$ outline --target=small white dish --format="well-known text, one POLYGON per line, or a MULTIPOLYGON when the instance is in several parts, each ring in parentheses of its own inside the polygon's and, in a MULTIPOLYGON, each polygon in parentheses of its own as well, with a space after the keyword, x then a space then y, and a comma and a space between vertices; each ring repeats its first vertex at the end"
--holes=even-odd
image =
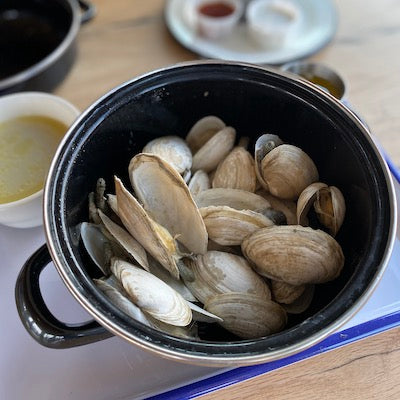
POLYGON ((282 64, 309 56, 327 45, 336 32, 338 20, 336 7, 333 0, 297 0, 296 4, 302 15, 301 20, 295 35, 281 47, 266 49, 254 41, 247 32, 247 26, 244 20, 240 20, 233 28, 230 34, 218 40, 211 40, 199 35, 191 18, 187 13, 187 5, 191 0, 167 0, 164 7, 165 22, 172 35, 185 47, 203 57, 259 64, 282 64))
POLYGON ((301 11, 294 1, 288 0, 254 0, 249 2, 246 11, 246 17, 248 32, 252 39, 261 47, 267 49, 277 48, 281 47, 294 38, 300 25, 302 16, 301 11))
MULTIPOLYGON (((6 95, 0 97, 0 124, 21 117, 35 116, 51 118, 69 127, 80 113, 78 109, 65 100, 57 96, 51 94, 39 92, 22 92, 14 94, 6 95)), ((0 223, 11 227, 22 228, 28 228, 42 225, 42 208, 43 188, 32 194, 17 200, 5 203, 0 203, 0 223)))

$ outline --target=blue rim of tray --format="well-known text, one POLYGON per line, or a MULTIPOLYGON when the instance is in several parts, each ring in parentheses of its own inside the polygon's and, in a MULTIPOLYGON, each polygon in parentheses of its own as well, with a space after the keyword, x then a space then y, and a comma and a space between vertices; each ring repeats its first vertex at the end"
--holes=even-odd
MULTIPOLYGON (((206 394, 249 379, 317 355, 340 347, 396 327, 400 325, 400 311, 368 321, 333 334, 316 345, 300 353, 278 360, 257 365, 236 368, 205 379, 153 396, 146 398, 156 400, 193 399, 206 394)), ((389 168, 395 179, 400 183, 400 171, 392 162, 386 154, 385 158, 389 168)))

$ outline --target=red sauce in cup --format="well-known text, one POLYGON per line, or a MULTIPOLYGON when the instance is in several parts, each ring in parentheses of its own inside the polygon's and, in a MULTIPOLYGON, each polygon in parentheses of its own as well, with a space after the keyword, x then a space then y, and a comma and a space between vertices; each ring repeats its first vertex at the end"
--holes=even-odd
POLYGON ((199 12, 204 15, 210 17, 216 18, 221 17, 225 17, 233 13, 234 11, 234 7, 230 5, 223 2, 211 2, 203 5, 199 7, 199 12))

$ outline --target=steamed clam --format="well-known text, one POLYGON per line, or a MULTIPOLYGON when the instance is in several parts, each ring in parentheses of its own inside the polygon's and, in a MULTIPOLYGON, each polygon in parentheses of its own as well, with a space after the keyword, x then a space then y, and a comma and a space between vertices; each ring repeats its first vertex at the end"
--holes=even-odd
POLYGON ((206 302, 205 307, 208 311, 220 315, 224 321, 220 323, 224 328, 240 337, 244 339, 251 339, 258 338, 272 334, 283 329, 287 321, 286 312, 282 307, 273 301, 251 294, 233 293, 225 293, 217 295, 211 298, 206 302))
POLYGON ((297 209, 297 218, 299 224, 306 225, 306 217, 312 205, 313 206, 319 221, 329 232, 333 236, 335 236, 343 223, 346 209, 344 197, 340 190, 334 186, 329 186, 323 183, 318 182, 307 187, 301 194, 298 200, 297 209))
POLYGON ((257 175, 262 186, 273 195, 279 198, 291 200, 297 199, 302 191, 310 184, 317 181, 319 177, 317 168, 312 160, 303 150, 296 146, 288 144, 271 145, 272 149, 267 152, 262 152, 258 149, 256 144, 255 154, 257 175))
POLYGON ((344 264, 344 256, 341 248, 334 238, 322 231, 296 225, 288 226, 273 226, 259 230, 245 238, 241 245, 243 253, 253 264, 256 271, 265 277, 286 282, 293 285, 324 283, 334 279, 339 275, 344 264))
POLYGON ((314 295, 314 286, 335 279, 344 267, 344 255, 339 243, 333 238, 343 222, 345 211, 344 197, 338 188, 319 182, 319 174, 313 160, 299 147, 286 143, 276 135, 267 134, 259 137, 254 146, 254 158, 248 150, 253 144, 247 137, 236 138, 236 130, 216 116, 208 115, 196 122, 184 139, 171 135, 152 140, 143 147, 142 153, 133 155, 128 167, 130 188, 126 188, 120 179, 115 178, 115 194, 105 194, 105 182, 100 178, 96 184, 96 191, 90 194, 89 205, 90 223, 82 223, 80 227, 82 240, 94 262, 100 266, 105 277, 94 281, 114 305, 139 322, 178 337, 203 340, 195 334, 198 324, 217 323, 240 338, 247 339, 259 338, 283 330, 287 322, 287 313, 302 313, 309 307, 314 295), (308 216, 312 224, 327 230, 331 235, 321 230, 308 227, 308 216), (312 207, 314 215, 309 215, 312 207))
POLYGON ((266 283, 259 275, 254 272, 246 259, 240 256, 220 251, 209 251, 204 255, 198 255, 194 260, 188 260, 188 263, 194 274, 194 281, 186 283, 189 288, 192 292, 203 304, 210 298, 217 294, 221 293, 238 292, 247 294, 251 293, 261 298, 271 299, 270 289, 266 283))

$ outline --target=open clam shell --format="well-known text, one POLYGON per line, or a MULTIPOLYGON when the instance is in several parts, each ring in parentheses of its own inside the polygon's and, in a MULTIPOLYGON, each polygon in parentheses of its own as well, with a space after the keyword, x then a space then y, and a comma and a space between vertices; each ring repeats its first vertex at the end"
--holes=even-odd
POLYGON ((177 172, 183 176, 187 174, 190 170, 192 165, 192 153, 185 140, 177 136, 165 136, 154 139, 145 145, 142 151, 144 153, 149 153, 157 155, 170 164, 177 170, 177 172))
POLYGON ((256 295, 247 293, 226 293, 217 295, 208 300, 204 307, 209 311, 220 316, 224 319, 220 324, 226 329, 244 339, 249 339, 258 338, 269 335, 282 330, 287 322, 287 316, 285 311, 281 306, 274 302, 265 298, 261 298, 256 295))
POLYGON ((176 262, 180 257, 177 252, 175 241, 168 231, 163 227, 154 221, 147 213, 131 193, 126 189, 118 178, 115 178, 115 184, 118 206, 118 213, 123 224, 130 233, 147 251, 177 279, 179 279, 179 271, 176 262))
POLYGON ((219 131, 223 129, 226 125, 221 119, 213 115, 209 115, 202 118, 195 123, 190 130, 186 137, 186 141, 193 154, 197 152, 207 141, 219 131))
POLYGON ((344 265, 344 257, 341 247, 333 237, 323 231, 297 225, 273 226, 261 229, 245 238, 241 246, 243 253, 253 264, 254 269, 260 274, 268 278, 283 281, 295 285, 323 283, 335 279, 341 271, 344 265))
POLYGON ((203 255, 199 255, 193 260, 189 260, 188 263, 194 274, 195 278, 193 282, 187 282, 187 285, 194 295, 203 303, 216 294, 233 292, 250 293, 254 294, 262 298, 271 299, 271 294, 269 288, 264 279, 254 272, 246 259, 240 256, 228 253, 217 251, 210 251, 203 255))
POLYGON ((121 260, 115 259, 110 266, 113 273, 118 279, 133 302, 144 311, 148 313, 156 319, 169 324, 177 326, 188 326, 192 320, 192 313, 190 307, 181 295, 155 276, 133 265, 121 260))
POLYGON ((240 245, 245 237, 257 230, 274 224, 272 220, 260 213, 249 210, 239 210, 226 206, 207 206, 209 207, 200 208, 200 212, 206 226, 209 238, 220 245, 227 246, 231 246, 240 245))
MULTIPOLYGON (((141 153, 133 157, 129 165, 129 174, 132 186, 139 200, 148 214, 159 224, 166 228, 177 240, 185 246, 187 250, 196 254, 204 254, 207 250, 208 235, 204 222, 185 182, 175 169, 159 157, 155 155, 141 153)), ((119 201, 118 208, 120 209, 119 201)))
POLYGON ((137 263, 147 271, 149 271, 149 266, 146 252, 142 245, 138 242, 123 228, 114 222, 109 218, 100 210, 98 210, 99 216, 105 227, 112 236, 137 263))

